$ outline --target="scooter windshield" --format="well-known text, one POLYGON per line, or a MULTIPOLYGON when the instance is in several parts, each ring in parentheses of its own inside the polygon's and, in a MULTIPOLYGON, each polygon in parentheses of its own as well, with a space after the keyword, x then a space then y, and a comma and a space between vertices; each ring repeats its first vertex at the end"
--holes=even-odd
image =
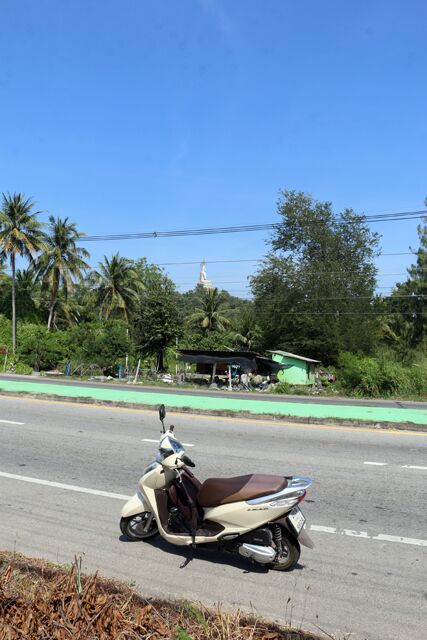
POLYGON ((180 453, 185 451, 183 446, 178 440, 168 435, 161 439, 159 446, 159 451, 162 453, 180 453))

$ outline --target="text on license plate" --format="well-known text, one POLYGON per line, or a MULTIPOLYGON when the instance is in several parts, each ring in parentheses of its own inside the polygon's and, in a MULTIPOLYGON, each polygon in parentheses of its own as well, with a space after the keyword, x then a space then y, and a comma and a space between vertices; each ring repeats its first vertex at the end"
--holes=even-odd
POLYGON ((295 507, 290 513, 287 518, 292 527, 298 535, 300 533, 303 527, 305 522, 305 518, 303 514, 299 508, 295 507))

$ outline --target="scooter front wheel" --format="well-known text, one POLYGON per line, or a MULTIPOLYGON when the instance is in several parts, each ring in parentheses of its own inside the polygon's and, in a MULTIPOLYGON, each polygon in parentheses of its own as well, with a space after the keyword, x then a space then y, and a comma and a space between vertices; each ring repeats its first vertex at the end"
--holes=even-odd
POLYGON ((268 565, 270 569, 281 571, 289 571, 293 569, 299 560, 300 554, 300 546, 298 542, 287 536, 282 535, 282 552, 276 559, 276 560, 268 565))
POLYGON ((142 513, 127 517, 122 517, 120 521, 120 528, 123 535, 127 537, 131 541, 147 540, 157 535, 158 531, 157 523, 150 512, 144 512, 142 513), (151 523, 149 521, 151 517, 151 523))

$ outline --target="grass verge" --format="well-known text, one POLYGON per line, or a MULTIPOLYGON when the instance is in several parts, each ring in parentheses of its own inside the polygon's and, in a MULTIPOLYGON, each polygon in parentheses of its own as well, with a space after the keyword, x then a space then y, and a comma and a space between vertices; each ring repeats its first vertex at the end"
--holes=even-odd
MULTIPOLYGON (((229 418, 247 419, 252 421, 265 422, 264 421, 291 424, 314 424, 345 427, 394 430, 427 432, 427 424, 416 424, 411 422, 370 421, 366 420, 335 418, 300 417, 292 415, 280 414, 258 413, 247 411, 238 411, 222 409, 201 409, 188 406, 175 407, 169 404, 167 407, 168 413, 177 415, 182 414, 205 415, 229 418)), ((23 397, 34 399, 60 402, 123 408, 156 412, 156 407, 150 404, 109 400, 101 400, 83 396, 77 397, 44 393, 35 393, 26 391, 2 390, 0 382, 0 396, 11 397, 23 397)))
POLYGON ((239 611, 227 612, 218 607, 213 609, 187 602, 146 599, 136 593, 128 586, 117 581, 103 579, 97 575, 83 576, 81 570, 81 562, 76 558, 72 566, 68 568, 6 552, 0 552, 0 640, 15 640, 24 638, 28 640, 66 640, 70 638, 77 640, 201 640, 320 640, 319 636, 296 629, 286 628, 243 614, 239 611))

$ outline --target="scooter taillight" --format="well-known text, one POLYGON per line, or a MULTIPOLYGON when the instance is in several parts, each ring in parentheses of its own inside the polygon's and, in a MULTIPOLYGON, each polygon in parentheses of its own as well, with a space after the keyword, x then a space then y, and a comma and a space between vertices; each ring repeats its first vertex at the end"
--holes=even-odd
POLYGON ((306 491, 303 492, 303 493, 298 499, 296 503, 297 504, 298 504, 304 500, 306 496, 306 491))
POLYGON ((290 509, 294 507, 298 504, 304 499, 306 495, 306 490, 302 491, 298 491, 293 495, 269 502, 269 507, 286 507, 290 509))

